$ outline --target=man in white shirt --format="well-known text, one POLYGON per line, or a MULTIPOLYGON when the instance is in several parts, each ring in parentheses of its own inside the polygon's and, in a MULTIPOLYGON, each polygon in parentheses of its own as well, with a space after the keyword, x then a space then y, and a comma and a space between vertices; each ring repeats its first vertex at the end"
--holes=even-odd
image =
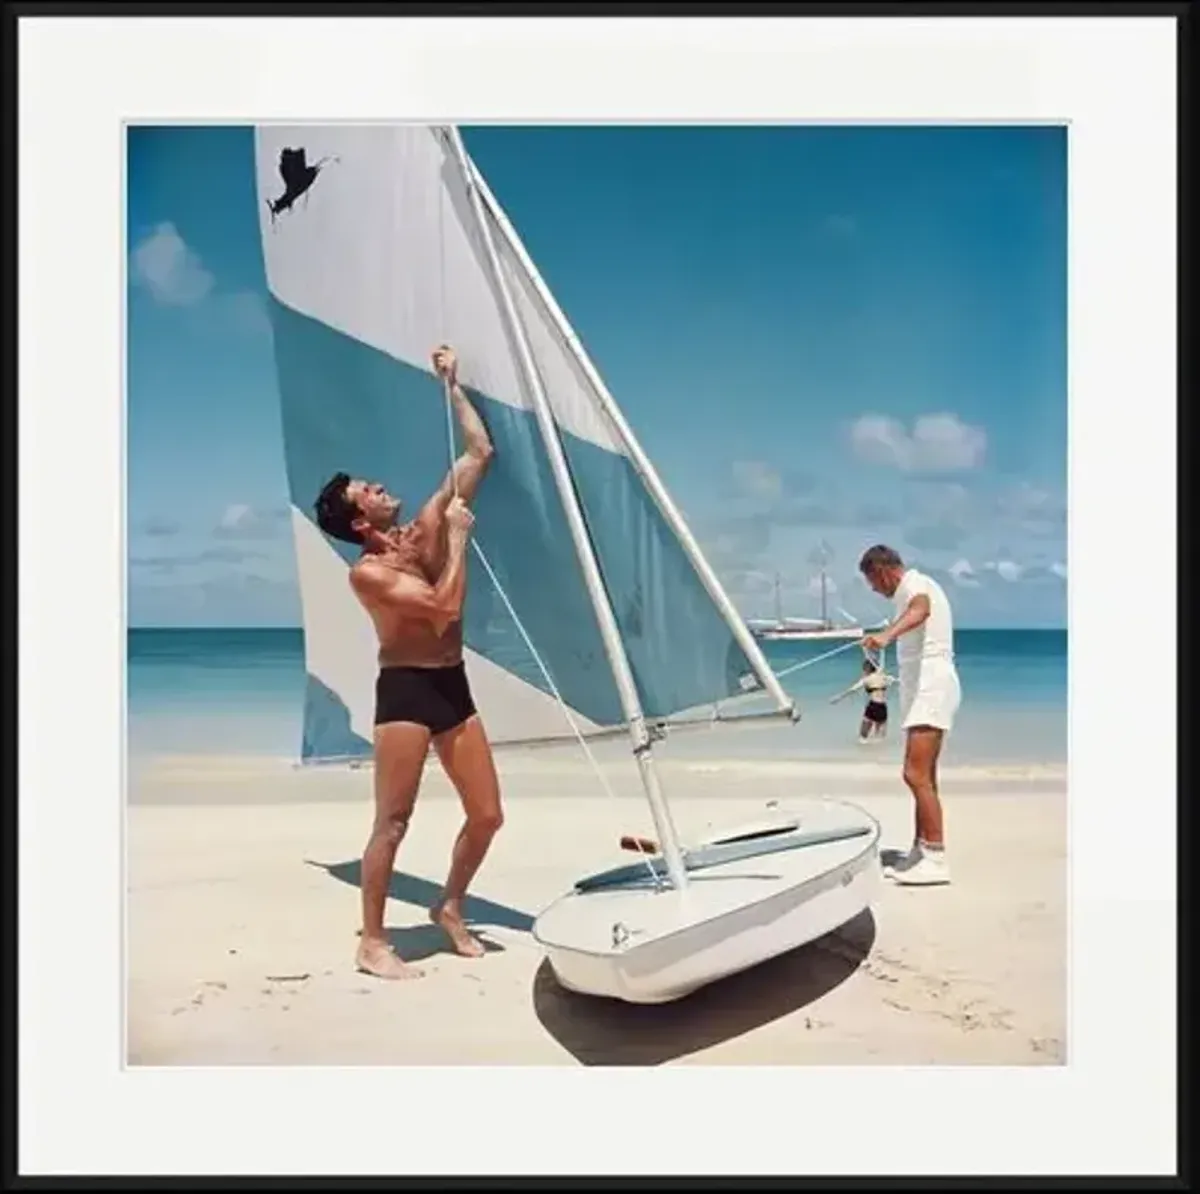
POLYGON ((895 549, 878 544, 865 551, 858 567, 873 591, 892 600, 897 616, 883 631, 863 636, 863 648, 881 650, 894 641, 897 645, 901 727, 907 733, 903 777, 913 794, 915 805, 915 836, 910 852, 885 866, 885 873, 898 883, 908 885, 949 883, 945 852, 942 808, 937 785, 937 765, 944 737, 951 728, 961 700, 961 690, 953 653, 953 619, 949 600, 939 583, 913 568, 906 567, 895 549))

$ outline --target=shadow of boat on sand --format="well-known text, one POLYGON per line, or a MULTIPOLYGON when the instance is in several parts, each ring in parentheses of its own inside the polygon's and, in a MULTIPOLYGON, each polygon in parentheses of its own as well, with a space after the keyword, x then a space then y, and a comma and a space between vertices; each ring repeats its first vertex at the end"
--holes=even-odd
MULTIPOLYGON (((543 959, 533 976, 532 993, 533 1011, 545 1031, 582 1064, 608 1066, 656 1066, 737 1038, 807 1007, 846 981, 864 962, 874 945, 877 926, 869 909, 824 937, 702 989, 680 1001, 659 1005, 638 1005, 577 994, 560 987, 547 960, 543 959)), ((531 914, 473 894, 464 901, 464 916, 489 953, 505 948, 486 934, 488 925, 528 934, 535 923, 531 914)), ((450 950, 442 930, 425 921, 414 925, 388 928, 389 939, 404 959, 416 962, 450 950)), ((388 898, 416 908, 428 909, 437 898, 441 887, 427 879, 402 872, 392 873, 388 898)), ((361 872, 358 860, 333 863, 305 861, 340 881, 360 888, 361 872)))
POLYGON ((577 994, 559 986, 547 959, 537 969, 533 984, 533 1002, 537 1018, 554 1039, 584 1065, 653 1067, 728 1041, 803 1009, 840 985, 859 968, 873 947, 876 930, 874 918, 868 909, 839 928, 817 940, 706 987, 681 1000, 667 1004, 641 1005, 577 994))

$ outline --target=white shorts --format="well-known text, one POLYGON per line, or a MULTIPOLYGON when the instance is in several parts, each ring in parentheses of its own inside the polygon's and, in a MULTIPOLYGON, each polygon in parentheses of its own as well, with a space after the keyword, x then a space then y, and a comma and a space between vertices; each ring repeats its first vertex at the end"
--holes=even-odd
POLYGON ((901 728, 906 729, 916 726, 930 726, 947 732, 951 729, 961 701, 961 689, 956 667, 947 662, 925 660, 909 668, 902 668, 900 675, 900 710, 901 728))

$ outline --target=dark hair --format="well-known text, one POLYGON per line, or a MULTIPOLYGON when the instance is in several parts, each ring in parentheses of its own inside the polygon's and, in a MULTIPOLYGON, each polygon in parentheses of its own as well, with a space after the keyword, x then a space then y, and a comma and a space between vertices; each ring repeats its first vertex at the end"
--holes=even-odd
POLYGON ((885 567, 890 568, 903 567, 903 562, 899 554, 892 548, 881 544, 877 544, 870 547, 864 552, 859 562, 859 570, 866 575, 876 568, 885 567))
POLYGON ((363 536, 353 528, 352 524, 359 514, 357 507, 348 497, 347 488, 351 479, 346 472, 338 472, 322 488, 314 505, 318 525, 327 535, 347 543, 358 545, 363 543, 363 536))

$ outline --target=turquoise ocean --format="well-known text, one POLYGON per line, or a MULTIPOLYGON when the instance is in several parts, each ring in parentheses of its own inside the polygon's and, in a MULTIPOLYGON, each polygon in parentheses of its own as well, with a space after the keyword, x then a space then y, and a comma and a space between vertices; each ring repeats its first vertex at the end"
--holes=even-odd
MULTIPOLYGON (((305 675, 302 630, 289 628, 217 629, 132 628, 128 633, 126 690, 128 751, 133 760, 165 755, 257 755, 299 759, 305 675)), ((947 764, 1064 764, 1067 758, 1068 631, 1048 629, 963 629, 956 632, 955 647, 964 700, 944 757, 947 764)), ((860 675, 862 653, 855 647, 784 675, 783 683, 801 704, 802 718, 798 725, 763 724, 733 731, 685 731, 673 734, 663 753, 705 757, 830 759, 899 758, 896 691, 889 702, 892 721, 887 742, 864 748, 856 741, 862 702, 857 694, 834 706, 828 700, 860 675)), ((763 643, 768 660, 781 672, 829 651, 839 643, 763 643)), ((577 742, 556 749, 580 752, 577 742)), ((895 673, 894 651, 888 655, 889 670, 895 673)))

